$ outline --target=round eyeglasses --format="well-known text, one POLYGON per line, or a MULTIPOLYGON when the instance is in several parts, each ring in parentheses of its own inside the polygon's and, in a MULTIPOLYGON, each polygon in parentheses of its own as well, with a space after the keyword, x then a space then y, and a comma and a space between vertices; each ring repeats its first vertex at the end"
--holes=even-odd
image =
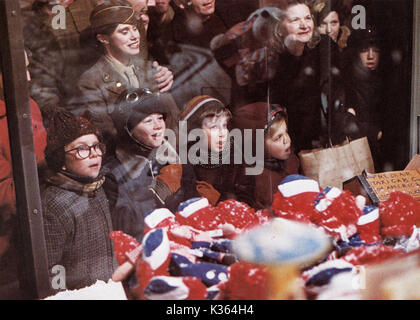
POLYGON ((91 151, 93 148, 98 156, 102 156, 105 154, 106 150, 106 145, 102 143, 98 143, 91 146, 86 145, 82 145, 72 149, 65 151, 65 153, 69 153, 72 151, 76 150, 77 152, 78 157, 83 160, 91 156, 91 151))

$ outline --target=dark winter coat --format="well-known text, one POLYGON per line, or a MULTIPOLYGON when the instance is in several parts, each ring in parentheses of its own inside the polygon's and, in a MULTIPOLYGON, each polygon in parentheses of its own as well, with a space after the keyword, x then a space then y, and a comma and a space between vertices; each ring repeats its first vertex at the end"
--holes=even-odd
POLYGON ((194 189, 195 181, 194 173, 183 166, 183 172, 181 182, 181 188, 173 195, 169 195, 167 199, 163 200, 150 190, 150 187, 156 178, 164 164, 160 163, 157 159, 158 148, 154 148, 147 156, 131 152, 125 148, 118 147, 116 151, 116 156, 111 158, 109 162, 106 166, 110 170, 107 176, 108 180, 105 186, 106 190, 111 206, 114 230, 120 230, 134 237, 140 242, 144 235, 144 217, 147 212, 158 208, 165 207, 175 213, 180 203, 191 198, 198 196, 194 189))
POLYGON ((175 15, 167 30, 168 32, 167 39, 179 43, 188 44, 205 48, 210 48, 210 43, 214 36, 227 31, 227 27, 221 18, 215 13, 210 16, 204 21, 202 21, 200 16, 196 14, 192 8, 187 8, 183 10, 176 10, 175 15))
MULTIPOLYGON (((226 64, 230 57, 240 56, 240 42, 237 38, 234 42, 226 43, 217 48, 213 48, 215 56, 218 61, 233 78, 232 93, 232 108, 236 109, 244 105, 259 102, 269 101, 274 104, 279 104, 287 108, 289 119, 289 131, 298 153, 302 149, 312 148, 312 140, 319 140, 321 133, 321 86, 321 71, 320 67, 321 57, 321 43, 313 48, 305 47, 302 56, 293 56, 287 50, 280 53, 274 50, 264 48, 256 50, 244 55, 235 64, 226 64)), ((321 42, 329 41, 325 37, 321 37, 321 42)))
MULTIPOLYGON (((210 153, 207 163, 198 162, 201 159, 195 159, 188 165, 193 168, 195 175, 196 181, 204 181, 213 186, 220 194, 219 202, 229 199, 235 199, 246 203, 251 206, 253 206, 255 201, 254 192, 255 184, 255 180, 254 176, 245 174, 245 166, 234 163, 234 155, 233 140, 231 144, 230 154, 226 154, 226 159, 223 153, 219 153, 218 159, 211 160, 210 153)), ((190 152, 188 157, 191 157, 190 152)))
POLYGON ((90 185, 79 182, 61 173, 59 173, 48 179, 48 185, 42 194, 43 217, 48 263, 48 269, 52 278, 55 274, 52 269, 56 264, 65 267, 67 289, 76 289, 92 285, 98 280, 108 281, 111 277, 118 264, 115 257, 113 243, 108 234, 112 231, 112 223, 107 199, 100 180, 90 185))
POLYGON ((372 71, 362 65, 360 59, 355 59, 346 72, 345 82, 346 108, 352 108, 356 111, 356 116, 346 112, 346 118, 342 127, 345 135, 352 139, 356 139, 365 136, 368 138, 376 170, 380 170, 382 165, 381 160, 382 156, 381 145, 377 138, 379 131, 384 129, 385 114, 387 114, 387 93, 384 88, 385 78, 380 69, 372 71))

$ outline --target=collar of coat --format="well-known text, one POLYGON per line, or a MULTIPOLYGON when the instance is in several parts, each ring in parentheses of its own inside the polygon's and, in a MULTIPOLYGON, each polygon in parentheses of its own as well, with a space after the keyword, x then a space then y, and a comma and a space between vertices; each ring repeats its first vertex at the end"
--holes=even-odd
POLYGON ((126 171, 129 175, 131 179, 135 179, 139 177, 143 171, 146 166, 148 165, 153 177, 152 163, 155 159, 159 163, 163 165, 173 163, 178 163, 179 159, 178 155, 175 150, 170 143, 164 140, 163 144, 159 147, 153 149, 148 158, 141 155, 128 152, 124 149, 119 147, 116 148, 116 156, 126 171))
MULTIPOLYGON (((104 54, 99 59, 97 63, 98 69, 100 69, 102 81, 106 84, 106 88, 112 92, 117 94, 121 94, 129 85, 128 80, 124 77, 114 68, 112 64, 104 54)), ((132 63, 134 72, 138 80, 140 86, 148 85, 147 76, 145 71, 147 68, 147 61, 138 56, 132 58, 131 63, 132 63)))

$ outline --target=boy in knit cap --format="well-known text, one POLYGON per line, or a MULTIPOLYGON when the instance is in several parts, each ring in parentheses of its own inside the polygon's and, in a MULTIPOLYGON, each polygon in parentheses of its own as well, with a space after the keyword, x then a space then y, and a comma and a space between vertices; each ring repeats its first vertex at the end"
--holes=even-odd
MULTIPOLYGON (((287 175, 299 173, 299 159, 293 151, 292 141, 288 133, 288 125, 286 109, 278 105, 270 105, 264 102, 253 103, 240 108, 235 112, 234 121, 234 126, 242 130, 247 129, 252 129, 254 139, 257 130, 263 130, 264 134, 264 166, 261 174, 254 177, 256 185, 255 192, 256 204, 257 208, 267 208, 271 207, 273 200, 273 194, 277 191, 277 187, 287 175)), ((256 147, 258 142, 255 138, 252 142, 256 147)))
MULTIPOLYGON (((229 199, 235 199, 246 203, 252 206, 254 201, 253 192, 254 181, 252 176, 246 176, 243 172, 244 167, 237 162, 236 155, 239 154, 242 156, 241 146, 236 145, 233 138, 229 134, 230 124, 232 116, 231 112, 227 109, 221 101, 208 95, 196 96, 188 102, 181 116, 181 120, 187 125, 186 133, 190 136, 193 130, 197 129, 201 130, 201 137, 200 141, 187 141, 186 137, 180 137, 180 147, 188 149, 188 164, 192 166, 196 176, 197 182, 196 188, 200 195, 207 198, 212 205, 216 205, 217 202, 229 199)), ((185 130, 180 132, 185 134, 185 130)))
POLYGON ((43 217, 46 243, 49 272, 52 273, 54 266, 59 265, 64 266, 66 277, 65 288, 70 290, 92 285, 98 280, 108 281, 117 265, 112 242, 108 235, 112 230, 112 225, 108 202, 102 186, 105 180, 104 171, 102 167, 102 158, 105 153, 105 147, 102 142, 102 136, 95 126, 86 117, 76 117, 65 111, 56 113, 50 118, 45 155, 48 166, 51 171, 46 180, 47 185, 42 194, 43 217))

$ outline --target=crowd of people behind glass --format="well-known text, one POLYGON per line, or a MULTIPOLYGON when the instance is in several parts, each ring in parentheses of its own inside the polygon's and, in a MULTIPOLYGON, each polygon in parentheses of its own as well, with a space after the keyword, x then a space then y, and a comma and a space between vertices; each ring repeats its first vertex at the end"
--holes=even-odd
MULTIPOLYGON (((68 289, 78 288, 91 284, 97 279, 108 280, 116 267, 112 241, 107 235, 113 230, 121 230, 141 241, 144 234, 144 216, 148 211, 161 207, 175 210, 181 202, 196 197, 206 197, 212 205, 227 199, 238 199, 255 208, 269 208, 277 186, 286 175, 300 172, 297 154, 301 150, 337 144, 349 139, 368 137, 377 171, 383 170, 382 138, 386 133, 386 118, 389 114, 388 97, 392 90, 384 87, 387 83, 383 60, 386 42, 380 25, 368 25, 359 29, 353 29, 351 8, 358 1, 242 0, 68 0, 64 1, 34 0, 24 12, 24 43, 29 62, 31 107, 34 123, 42 115, 42 120, 33 125, 43 134, 34 134, 36 150, 46 150, 37 157, 41 173, 43 214, 49 269, 58 264, 66 267, 68 289), (256 130, 264 131, 264 152, 259 175, 245 175, 246 164, 233 162, 235 142, 228 134, 234 128, 254 130, 253 147, 257 149, 256 130), (56 27, 53 22, 61 12, 52 9, 58 4, 64 8, 65 29, 56 27), (194 129, 201 129, 205 139, 187 140, 179 134, 189 134, 194 129), (174 144, 165 138, 165 128, 176 133, 174 144), (206 151, 205 162, 197 161, 197 150, 206 151), (187 162, 179 161, 182 147, 188 152, 187 162), (184 132, 180 127, 180 119, 188 126, 184 132)), ((8 166, 2 166, 0 231, 0 260, 6 265, 8 248, 13 246, 12 235, 15 207, 8 136, 2 137, 2 158, 8 166)))

